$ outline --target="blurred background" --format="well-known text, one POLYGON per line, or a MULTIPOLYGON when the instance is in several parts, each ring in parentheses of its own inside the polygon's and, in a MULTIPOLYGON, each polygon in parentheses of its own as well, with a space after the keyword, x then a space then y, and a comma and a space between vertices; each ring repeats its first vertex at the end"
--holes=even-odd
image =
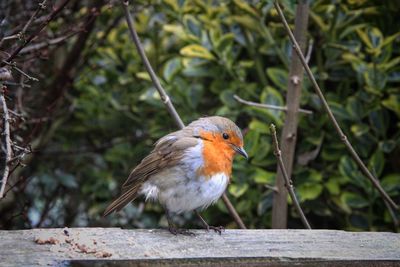
MULTIPOLYGON (((0 229, 19 229, 40 227, 107 226, 130 228, 155 228, 168 225, 159 205, 139 199, 116 214, 103 219, 102 212, 119 192, 119 188, 130 172, 152 148, 152 144, 160 137, 177 129, 155 90, 131 40, 119 1, 87 0, 70 0, 55 18, 12 60, 20 70, 39 81, 33 81, 10 65, 14 79, 3 83, 3 90, 10 113, 11 134, 13 155, 5 198, 0 200, 0 229)), ((227 190, 227 194, 248 228, 270 228, 276 172, 276 160, 272 152, 269 124, 274 122, 281 133, 285 117, 285 112, 243 105, 234 99, 235 94, 246 100, 285 107, 291 52, 291 44, 271 1, 229 1, 139 0, 130 2, 136 27, 150 61, 185 124, 201 116, 220 115, 235 120, 245 133, 245 147, 250 157, 248 162, 239 157, 235 158, 232 182, 227 190)), ((399 1, 357 0, 309 0, 310 12, 306 46, 311 49, 309 63, 334 113, 352 144, 395 202, 400 203, 400 46, 399 1)), ((309 81, 304 78, 300 107, 313 111, 312 115, 300 114, 297 142, 292 179, 301 204, 313 228, 356 230, 394 230, 393 221, 380 196, 358 169, 331 125, 309 81)), ((65 1, 38 1, 4 0, 0 4, 0 57, 4 60, 45 22, 54 9, 65 1)), ((220 200, 203 213, 208 223, 233 228, 237 227, 220 200)), ((288 21, 293 25, 297 1, 280 1, 288 21)), ((288 228, 304 228, 289 200, 288 228)), ((185 214, 176 219, 182 225, 200 227, 194 214, 185 214)), ((4 169, 4 155, 2 151, 1 168, 4 169)))

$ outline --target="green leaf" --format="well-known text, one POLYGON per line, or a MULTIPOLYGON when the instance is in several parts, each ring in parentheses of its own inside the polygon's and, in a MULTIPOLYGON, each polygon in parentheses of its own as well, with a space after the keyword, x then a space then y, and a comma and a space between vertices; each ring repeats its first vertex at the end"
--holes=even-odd
POLYGON ((382 46, 385 46, 392 43, 393 42, 400 36, 400 32, 398 32, 394 34, 385 38, 382 44, 382 46))
POLYGON ((255 119, 254 119, 250 122, 249 127, 249 129, 260 132, 260 133, 264 133, 269 134, 270 131, 268 125, 265 123, 255 119))
POLYGON ((379 66, 381 70, 386 71, 390 70, 390 69, 399 65, 400 63, 400 57, 397 57, 393 59, 386 63, 380 64, 379 66))
POLYGON ((215 50, 219 52, 221 54, 228 50, 230 51, 232 48, 233 43, 234 39, 234 34, 232 33, 226 33, 228 34, 224 34, 217 42, 215 46, 215 50))
POLYGON ((321 184, 313 183, 303 183, 296 188, 296 191, 299 195, 302 202, 308 200, 313 200, 315 199, 322 193, 323 187, 321 184))
POLYGON ((198 105, 202 97, 204 90, 204 89, 203 85, 199 84, 195 83, 197 84, 192 84, 189 88, 187 96, 188 101, 191 107, 195 109, 198 105))
POLYGON ((251 130, 245 135, 244 140, 245 138, 244 142, 246 146, 246 150, 250 158, 251 157, 252 157, 257 153, 259 146, 260 133, 257 131, 251 130))
POLYGON ((226 106, 231 107, 236 107, 238 105, 237 102, 234 97, 234 92, 233 92, 230 90, 225 90, 220 94, 220 98, 221 100, 226 106))
POLYGON ((251 7, 250 5, 245 2, 247 1, 238 0, 234 0, 235 5, 240 9, 249 14, 253 16, 258 18, 259 16, 255 8, 251 7))
POLYGON ((179 10, 178 0, 177 2, 177 0, 164 0, 164 3, 168 5, 176 12, 180 11, 179 10))
POLYGON ((394 94, 393 94, 389 96, 389 97, 382 101, 382 105, 387 108, 391 110, 396 113, 397 117, 399 117, 400 119, 400 95, 394 94))
POLYGON ((383 36, 381 32, 378 28, 372 27, 374 28, 368 28, 364 30, 364 31, 360 29, 356 29, 356 31, 360 38, 364 43, 367 47, 367 52, 375 56, 379 56, 381 53, 381 48, 383 44, 383 36))
POLYGON ((319 172, 315 170, 311 169, 308 175, 308 181, 315 183, 317 182, 321 182, 322 180, 322 176, 321 172, 319 172))
POLYGON ((386 133, 388 129, 389 125, 389 118, 386 110, 382 109, 378 109, 370 111, 369 116, 369 120, 371 128, 380 136, 382 137, 386 137, 386 133))
POLYGON ((246 15, 238 16, 235 15, 230 17, 233 21, 250 30, 254 32, 260 32, 260 29, 259 22, 249 15, 246 15))
POLYGON ((262 201, 258 203, 257 210, 257 214, 259 215, 263 215, 266 211, 272 207, 273 203, 273 194, 271 193, 269 193, 266 197, 261 200, 262 201))
POLYGON ((330 193, 330 194, 335 195, 339 195, 340 191, 340 181, 338 179, 332 178, 331 178, 324 184, 327 189, 330 193))
POLYGON ((246 183, 244 184, 234 184, 230 185, 228 191, 229 189, 230 194, 231 194, 236 198, 238 198, 244 194, 248 189, 249 185, 246 183))
POLYGON ((181 25, 171 24, 166 24, 164 25, 163 26, 163 31, 169 33, 173 34, 175 36, 180 39, 186 40, 187 39, 191 39, 186 33, 181 25))
POLYGON ((351 117, 347 110, 343 107, 343 105, 336 102, 330 101, 329 100, 329 105, 332 111, 337 118, 351 120, 351 117))
POLYGON ((385 161, 384 156, 382 151, 378 149, 372 156, 369 162, 369 169, 373 171, 378 178, 381 175, 385 165, 385 161))
POLYGON ((367 70, 363 72, 363 77, 366 83, 365 89, 369 92, 374 94, 381 95, 382 91, 385 87, 387 82, 387 75, 381 71, 377 69, 373 68, 367 68, 367 70))
POLYGON ((200 23, 199 22, 194 16, 186 14, 183 18, 183 24, 184 24, 186 29, 194 36, 200 39, 202 34, 201 31, 202 28, 200 23))
POLYGON ((163 75, 166 81, 170 82, 173 78, 182 68, 182 66, 180 58, 176 57, 167 61, 167 62, 165 65, 163 75))
POLYGON ((270 139, 265 136, 261 135, 259 139, 259 142, 257 150, 253 158, 252 159, 251 163, 258 166, 265 166, 266 164, 266 162, 265 161, 267 156, 270 151, 271 147, 271 143, 270 139))
POLYGON ((398 173, 391 173, 393 174, 386 175, 382 180, 381 184, 384 190, 390 194, 391 195, 399 195, 400 193, 400 174, 398 173))
POLYGON ((371 187, 370 183, 365 177, 358 169, 358 167, 354 161, 348 156, 346 155, 341 158, 339 166, 339 170, 341 174, 342 174, 344 179, 346 179, 351 183, 357 186, 362 188, 366 191, 369 191, 371 187))
POLYGON ((351 126, 351 131, 356 137, 360 137, 361 136, 368 132, 370 129, 368 125, 364 124, 356 124, 351 126))
POLYGON ((275 180, 276 173, 274 172, 270 172, 260 168, 256 168, 254 173, 253 175, 253 179, 256 183, 261 184, 274 184, 275 180))
POLYGON ((196 44, 192 44, 184 47, 180 50, 180 54, 183 56, 188 57, 200 58, 210 60, 214 60, 215 58, 210 51, 209 51, 204 47, 196 44))
POLYGON ((273 67, 267 69, 267 74, 268 76, 273 82, 276 86, 283 90, 286 90, 288 82, 288 73, 286 70, 278 68, 273 68, 273 67))
POLYGON ((354 121, 360 121, 364 116, 364 108, 360 99, 354 96, 347 99, 346 108, 346 109, 351 117, 352 117, 354 121))
POLYGON ((368 206, 369 204, 369 202, 363 197, 358 194, 353 193, 349 192, 344 192, 341 196, 340 198, 341 202, 345 203, 348 207, 355 208, 363 208, 368 206))
POLYGON ((137 78, 148 81, 151 81, 151 79, 148 73, 149 72, 137 72, 136 75, 137 78))
MULTIPOLYGON (((284 102, 281 93, 272 87, 271 86, 267 86, 263 91, 260 98, 261 99, 261 103, 278 106, 284 106, 284 102)), ((282 112, 278 110, 274 110, 266 109, 270 114, 274 115, 274 117, 279 118, 279 117, 282 113, 282 112)))

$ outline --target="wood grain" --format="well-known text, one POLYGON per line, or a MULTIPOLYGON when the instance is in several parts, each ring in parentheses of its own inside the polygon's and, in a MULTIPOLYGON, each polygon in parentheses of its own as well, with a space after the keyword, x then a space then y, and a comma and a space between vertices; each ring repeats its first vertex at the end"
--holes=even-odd
POLYGON ((260 266, 264 265, 275 266, 288 266, 294 264, 300 266, 400 266, 400 234, 371 232, 351 232, 327 230, 227 230, 220 235, 202 230, 194 230, 197 236, 174 236, 165 230, 126 230, 115 228, 71 228, 65 229, 42 229, 7 231, 0 231, 0 266, 89 266, 147 266, 163 264, 168 266, 181 265, 186 266, 200 264, 226 266, 260 266))

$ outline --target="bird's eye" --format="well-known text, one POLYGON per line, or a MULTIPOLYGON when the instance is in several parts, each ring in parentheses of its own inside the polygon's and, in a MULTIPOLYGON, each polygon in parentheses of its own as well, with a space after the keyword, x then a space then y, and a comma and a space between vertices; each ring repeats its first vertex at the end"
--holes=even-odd
POLYGON ((229 139, 229 135, 227 133, 223 133, 222 136, 224 139, 229 139))

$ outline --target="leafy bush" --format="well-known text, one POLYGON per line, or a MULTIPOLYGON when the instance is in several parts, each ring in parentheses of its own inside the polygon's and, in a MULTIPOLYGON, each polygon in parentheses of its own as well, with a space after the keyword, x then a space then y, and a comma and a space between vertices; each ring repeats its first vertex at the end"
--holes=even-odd
MULTIPOLYGON (((268 124, 274 122, 280 129, 284 122, 284 113, 241 105, 233 98, 234 94, 256 102, 284 106, 291 49, 290 42, 270 1, 222 1, 218 2, 164 0, 143 2, 136 16, 136 25, 148 56, 158 75, 185 123, 206 115, 221 115, 235 120, 245 131, 245 146, 251 161, 236 158, 232 180, 228 194, 247 225, 253 228, 269 228, 271 219, 272 191, 266 185, 274 186, 276 167, 276 161, 272 153, 268 124)), ((69 96, 73 112, 57 115, 49 141, 23 172, 32 178, 21 199, 33 201, 28 207, 28 218, 33 226, 37 225, 47 204, 52 206, 41 223, 46 226, 80 225, 84 226, 101 225, 154 227, 167 224, 158 205, 138 200, 107 220, 101 217, 106 206, 119 191, 119 187, 135 165, 150 151, 152 143, 160 137, 176 128, 164 107, 144 68, 128 35, 126 23, 123 19, 106 33, 106 26, 110 20, 122 15, 119 5, 111 8, 104 8, 90 41, 97 45, 85 47, 85 62, 75 77, 69 96)), ((399 44, 400 32, 393 24, 400 6, 396 1, 332 1, 314 0, 311 4, 308 38, 313 40, 313 50, 310 65, 329 103, 351 142, 391 196, 400 203, 399 144, 400 138, 399 107, 400 57, 399 44)), ((358 169, 336 134, 309 82, 305 79, 300 107, 314 110, 313 115, 300 115, 298 143, 293 178, 295 186, 306 215, 315 228, 362 230, 391 230, 392 222, 380 196, 358 169)), ((205 211, 205 218, 212 224, 236 227, 221 202, 205 211)), ((282 1, 288 20, 293 21, 295 10, 294 1, 282 1)), ((289 227, 303 228, 295 211, 289 208, 289 227)), ((195 223, 187 213, 180 222, 195 223)), ((21 217, 15 227, 27 226, 21 217)))

